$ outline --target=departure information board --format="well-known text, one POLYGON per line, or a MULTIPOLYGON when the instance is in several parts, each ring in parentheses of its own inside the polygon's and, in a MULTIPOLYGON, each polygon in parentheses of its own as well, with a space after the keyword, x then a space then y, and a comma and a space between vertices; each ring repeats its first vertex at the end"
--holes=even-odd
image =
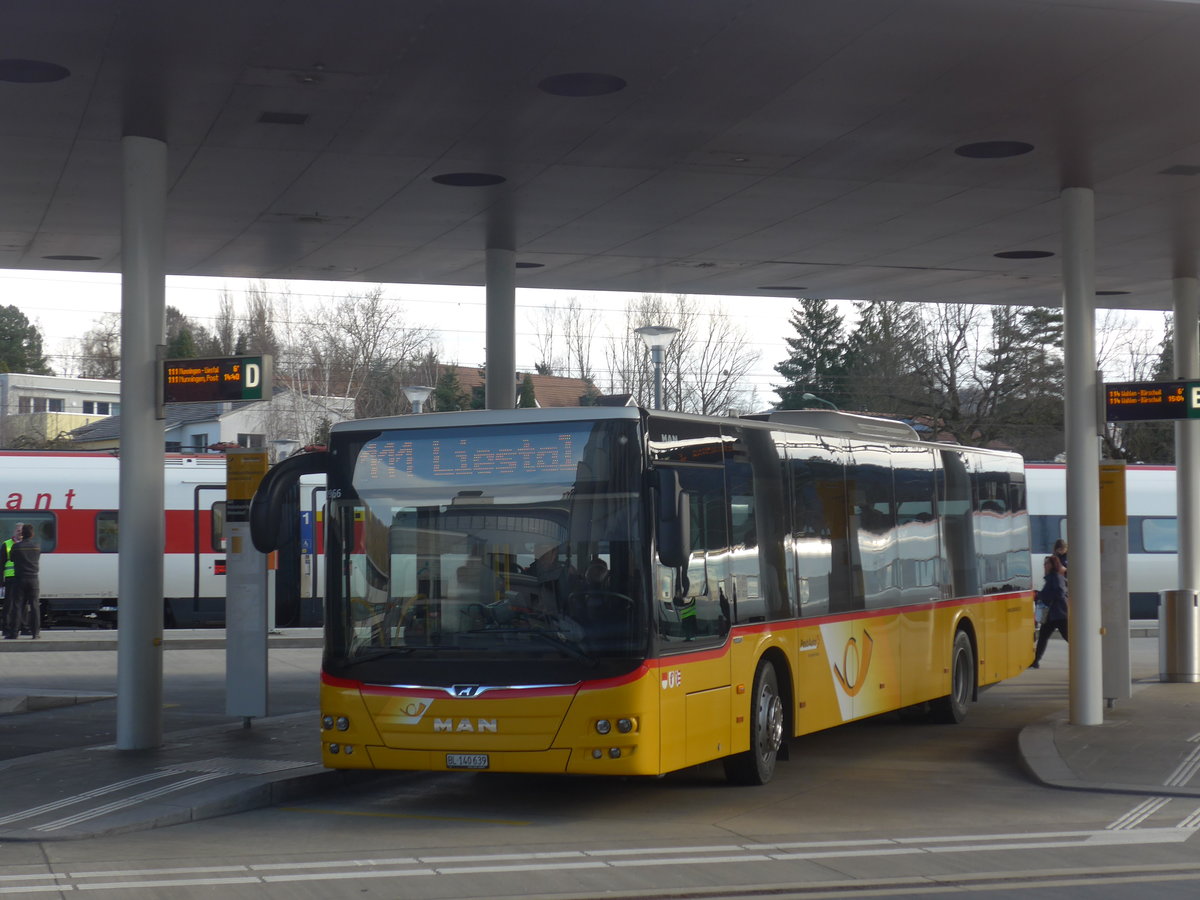
POLYGON ((1200 382, 1173 381, 1165 382, 1108 383, 1104 385, 1106 421, 1146 421, 1200 418, 1200 382))

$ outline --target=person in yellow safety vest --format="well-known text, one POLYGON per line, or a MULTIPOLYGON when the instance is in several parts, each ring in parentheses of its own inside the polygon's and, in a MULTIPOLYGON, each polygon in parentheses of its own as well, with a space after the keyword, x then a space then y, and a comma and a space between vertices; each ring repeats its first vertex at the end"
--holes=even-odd
POLYGON ((3 568, 3 602, 0 602, 0 623, 6 628, 5 637, 9 637, 7 630, 7 617, 8 607, 15 595, 15 564, 11 554, 13 545, 21 539, 23 523, 17 523, 12 536, 0 544, 0 562, 3 568))

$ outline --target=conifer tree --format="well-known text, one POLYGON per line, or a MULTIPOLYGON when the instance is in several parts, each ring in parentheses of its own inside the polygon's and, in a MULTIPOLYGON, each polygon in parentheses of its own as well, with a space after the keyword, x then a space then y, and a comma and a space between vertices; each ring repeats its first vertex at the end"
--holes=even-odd
POLYGON ((774 387, 781 400, 779 409, 796 409, 812 405, 801 396, 805 393, 811 393, 837 405, 844 399, 842 387, 843 364, 843 318, 828 300, 802 297, 788 322, 796 332, 796 337, 785 338, 790 357, 773 368, 786 380, 785 384, 774 387))

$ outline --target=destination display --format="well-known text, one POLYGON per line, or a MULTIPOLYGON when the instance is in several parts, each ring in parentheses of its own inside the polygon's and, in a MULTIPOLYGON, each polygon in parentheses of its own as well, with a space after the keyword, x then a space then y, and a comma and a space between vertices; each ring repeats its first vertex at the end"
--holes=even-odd
POLYGON ((533 434, 526 427, 519 434, 502 427, 438 431, 426 430, 386 433, 365 443, 355 464, 354 483, 361 488, 381 481, 419 484, 483 482, 554 483, 574 479, 579 456, 590 435, 590 424, 582 430, 555 429, 533 434))
POLYGON ((1105 419, 1110 422, 1123 421, 1149 421, 1200 418, 1200 382, 1171 381, 1160 382, 1105 383, 1105 419))

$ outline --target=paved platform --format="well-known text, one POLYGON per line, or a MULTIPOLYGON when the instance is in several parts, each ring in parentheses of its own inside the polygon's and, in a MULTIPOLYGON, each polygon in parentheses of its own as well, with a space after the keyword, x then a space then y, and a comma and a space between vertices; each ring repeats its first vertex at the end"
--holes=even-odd
MULTIPOLYGON (((319 763, 317 711, 303 712, 252 720, 247 727, 240 721, 165 734, 163 746, 153 750, 121 751, 111 744, 73 747, 0 761, 0 840, 50 840, 77 839, 177 824, 284 802, 371 777, 373 773, 342 773, 324 769, 319 763)), ((1200 684, 1167 682, 1144 677, 1134 682, 1132 698, 1106 710, 1102 726, 1070 725, 1066 711, 1025 726, 1018 739, 1022 761, 1033 778, 1046 785, 1064 789, 1200 798, 1200 684)), ((114 698, 102 692, 0 691, 0 714, 21 715, 30 729, 61 727, 61 718, 51 721, 35 711, 114 698)), ((25 652, 25 646, 41 646, 41 662, 60 652, 65 666, 70 654, 116 647, 114 633, 49 632, 40 640, 5 641, 0 652, 25 652)), ((221 647, 225 636, 219 631, 167 633, 164 648, 221 647)), ((320 634, 294 631, 271 637, 271 647, 298 641, 319 646, 320 634)), ((1044 667, 1021 677, 1061 684, 1066 670, 1044 667)))

